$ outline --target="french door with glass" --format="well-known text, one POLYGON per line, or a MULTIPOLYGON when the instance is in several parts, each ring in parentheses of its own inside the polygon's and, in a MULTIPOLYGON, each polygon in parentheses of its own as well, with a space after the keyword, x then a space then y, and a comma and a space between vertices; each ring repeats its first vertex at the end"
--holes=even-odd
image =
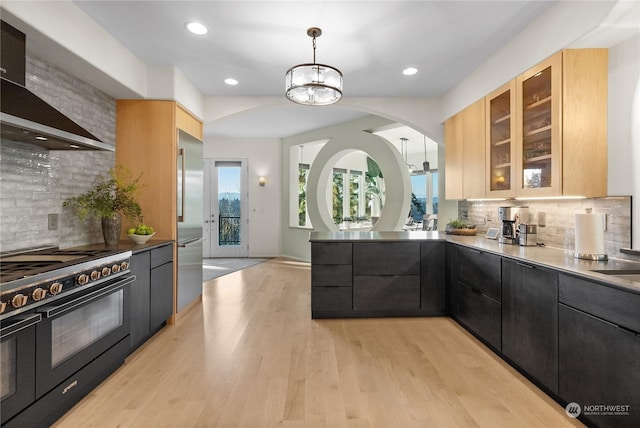
POLYGON ((206 238, 203 253, 204 258, 223 257, 248 257, 248 220, 247 163, 246 159, 204 159, 205 171, 204 225, 203 232, 206 238))

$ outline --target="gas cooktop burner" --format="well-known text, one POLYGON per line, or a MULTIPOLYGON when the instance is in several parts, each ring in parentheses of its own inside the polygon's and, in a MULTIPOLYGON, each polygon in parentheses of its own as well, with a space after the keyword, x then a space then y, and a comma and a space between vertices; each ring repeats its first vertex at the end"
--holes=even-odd
POLYGON ((104 281, 129 273, 130 251, 94 245, 61 250, 57 249, 46 249, 14 254, 0 255, 0 318, 3 319, 10 315, 20 313, 36 305, 42 304, 44 300, 48 300, 97 285, 104 281))
POLYGON ((27 276, 31 276, 63 266, 97 258, 120 252, 112 249, 89 249, 80 247, 76 249, 48 249, 9 255, 5 256, 0 256, 0 283, 4 284, 27 276))

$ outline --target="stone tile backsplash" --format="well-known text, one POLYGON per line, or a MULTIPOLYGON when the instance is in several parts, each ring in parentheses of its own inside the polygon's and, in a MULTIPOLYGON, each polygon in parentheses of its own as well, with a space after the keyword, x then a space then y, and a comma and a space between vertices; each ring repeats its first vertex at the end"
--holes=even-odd
POLYGON ((498 217, 498 208, 502 206, 529 206, 529 223, 538 224, 538 213, 544 213, 545 219, 545 227, 538 227, 537 239, 547 246, 571 251, 575 249, 575 226, 574 213, 584 212, 585 208, 592 208, 592 213, 607 213, 607 229, 604 234, 606 252, 610 257, 619 254, 620 248, 631 248, 631 197, 627 196, 584 199, 537 200, 519 201, 460 201, 458 207, 458 214, 460 218, 469 223, 477 224, 478 232, 484 234, 489 227, 500 228, 501 224, 498 217))
MULTIPOLYGON (((102 238, 99 222, 95 220, 79 221, 74 214, 62 206, 65 199, 83 193, 93 186, 96 178, 106 175, 115 163, 115 152, 95 151, 50 151, 34 145, 11 141, 1 140, 0 145, 0 252, 52 245, 63 248, 100 242, 102 238), (58 214, 58 227, 54 231, 48 228, 48 214, 58 214)), ((115 100, 90 85, 35 57, 28 55, 26 84, 28 88, 106 143, 115 145, 115 100)))

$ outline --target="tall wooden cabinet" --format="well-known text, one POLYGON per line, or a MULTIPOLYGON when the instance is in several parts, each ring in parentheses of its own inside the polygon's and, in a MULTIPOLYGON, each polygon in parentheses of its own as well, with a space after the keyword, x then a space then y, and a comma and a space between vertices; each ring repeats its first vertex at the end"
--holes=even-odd
POLYGON ((485 97, 485 127, 465 128, 465 112, 474 104, 445 122, 446 169, 453 168, 445 173, 447 199, 569 196, 602 197, 607 195, 607 107, 608 49, 571 49, 561 51, 523 73, 485 97), (483 158, 486 164, 485 173, 481 175, 477 156, 481 153, 471 142, 480 138, 480 129, 487 149, 483 158), (464 183, 481 183, 485 188, 484 195, 464 190, 464 183), (465 132, 477 132, 471 139, 465 132), (451 146, 453 154, 449 160, 451 146))
MULTIPOLYGON (((153 226, 156 233, 155 238, 177 240, 177 158, 178 130, 182 130, 201 140, 203 136, 203 123, 175 101, 153 100, 116 100, 116 162, 129 168, 135 177, 142 172, 143 189, 139 192, 138 197, 142 210, 145 224, 153 226)), ((176 292, 176 266, 173 267, 173 280, 174 305, 170 322, 175 322, 176 308, 175 300, 176 292)), ((174 245, 174 260, 177 260, 176 250, 174 245)))
POLYGON ((484 181, 478 178, 485 176, 485 99, 481 99, 454 116, 448 119, 445 123, 446 156, 445 161, 445 191, 447 199, 462 199, 481 198, 485 197, 485 190, 484 181))

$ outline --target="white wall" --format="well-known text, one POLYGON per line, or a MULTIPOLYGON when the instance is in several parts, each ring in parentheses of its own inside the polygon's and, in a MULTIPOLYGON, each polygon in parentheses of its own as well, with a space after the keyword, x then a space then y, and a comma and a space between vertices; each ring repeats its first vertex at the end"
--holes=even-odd
POLYGON ((231 139, 204 137, 204 158, 248 158, 249 248, 249 257, 275 257, 280 255, 280 223, 282 215, 281 208, 281 166, 280 139, 231 139), (265 176, 267 180, 266 185, 262 187, 257 184, 259 176, 265 176))

